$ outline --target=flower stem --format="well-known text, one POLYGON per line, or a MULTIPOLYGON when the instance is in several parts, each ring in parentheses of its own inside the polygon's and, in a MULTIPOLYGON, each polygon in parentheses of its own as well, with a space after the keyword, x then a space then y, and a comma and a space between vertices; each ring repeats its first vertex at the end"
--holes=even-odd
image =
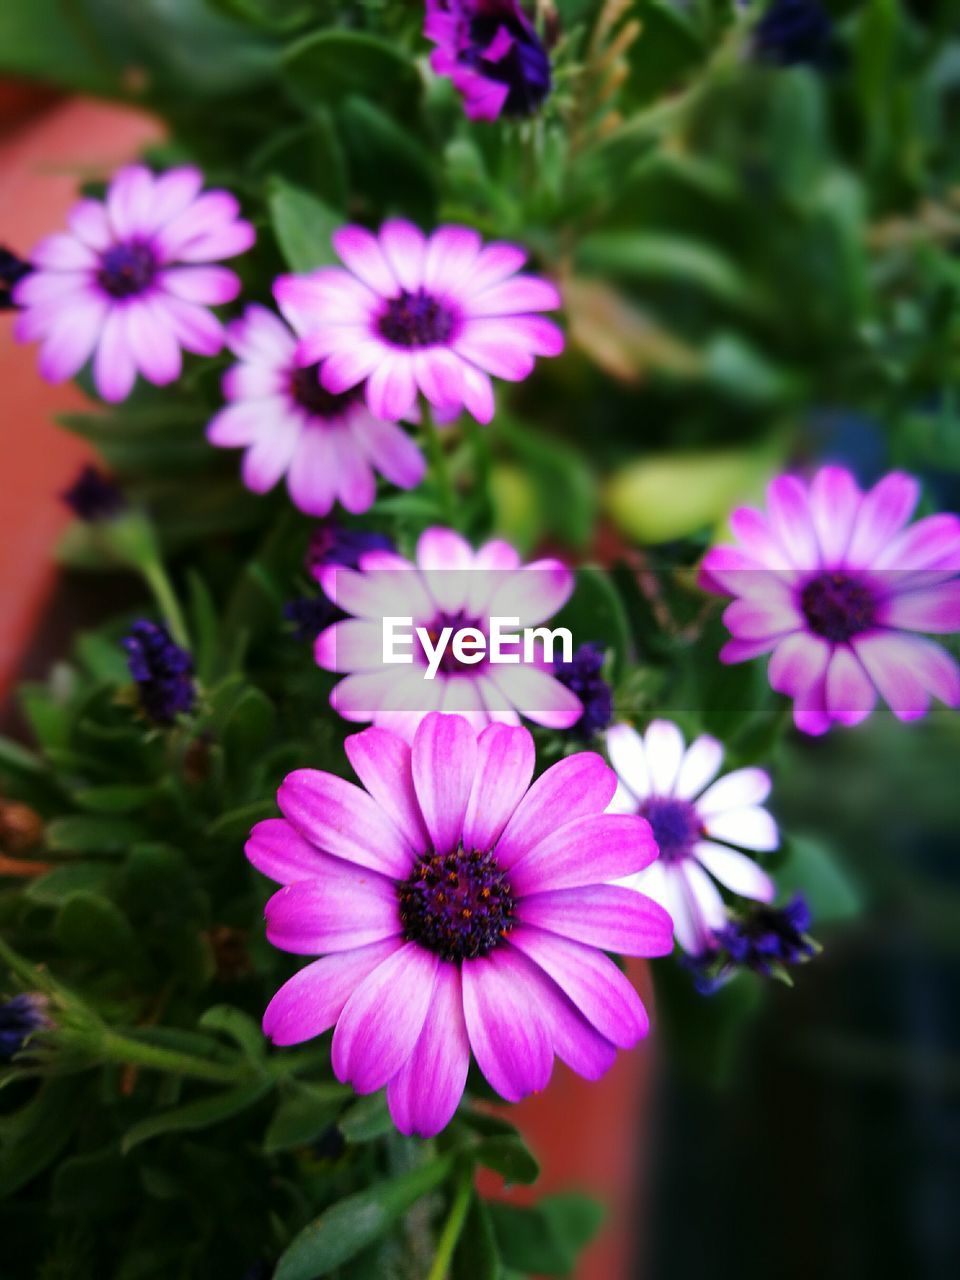
POLYGON ((104 1060, 152 1069, 212 1082, 234 1084, 242 1083, 254 1079, 254 1074, 247 1065, 219 1063, 123 1035, 107 1029, 100 1046, 101 1054, 104 1060))
POLYGON ((445 520, 451 528, 456 524, 456 500, 441 437, 435 422, 431 406, 424 398, 422 410, 422 420, 427 448, 435 480, 438 487, 445 520))
POLYGON ((473 1191, 473 1176, 471 1167, 467 1166, 462 1172, 437 1246, 437 1250, 427 1280, 446 1280, 453 1255, 464 1225, 473 1191))
POLYGON ((141 568, 144 578, 153 594, 158 607, 173 639, 181 647, 189 649, 190 642, 182 612, 174 590, 164 567, 159 558, 152 558, 143 564, 141 568))

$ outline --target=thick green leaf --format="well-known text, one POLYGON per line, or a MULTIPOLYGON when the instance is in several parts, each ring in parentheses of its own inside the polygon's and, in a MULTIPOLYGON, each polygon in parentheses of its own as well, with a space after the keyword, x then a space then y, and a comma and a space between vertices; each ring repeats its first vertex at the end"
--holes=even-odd
POLYGON ((548 1276, 568 1276, 572 1273, 580 1251, 591 1241, 602 1223, 604 1209, 592 1199, 575 1194, 565 1194, 545 1198, 532 1208, 521 1208, 507 1204, 492 1203, 488 1206, 494 1233, 501 1257, 508 1266, 548 1276))
POLYGON ((150 1117, 131 1127, 124 1136, 121 1144, 124 1155, 142 1143, 167 1134, 203 1130, 227 1120, 255 1104, 274 1086, 271 1080, 261 1080, 194 1101, 150 1117))
POLYGON ((56 921, 56 934, 59 943, 67 952, 112 966, 123 966, 140 953, 137 937, 130 923, 116 905, 107 898, 88 889, 81 889, 70 895, 63 903, 56 921))
POLYGON ((533 1184, 540 1174, 539 1164, 519 1135, 488 1136, 469 1151, 478 1163, 499 1173, 507 1184, 533 1184))
POLYGON ((0 1148, 0 1197, 8 1196, 30 1181, 54 1161, 69 1141, 82 1116, 79 1100, 84 1087, 82 1082, 76 1075, 46 1080, 38 1093, 24 1108, 10 1116, 3 1116, 2 1129, 4 1140, 0 1148))
POLYGON ((473 1195, 466 1219, 454 1254, 450 1280, 501 1280, 500 1261, 490 1215, 486 1204, 479 1196, 473 1195))
POLYGON ((399 211, 425 224, 432 220, 436 199, 436 175, 431 155, 418 139, 390 112, 361 97, 350 97, 343 105, 338 115, 353 186, 382 213, 399 211))
POLYGON ((126 814, 134 812, 145 806, 157 793, 155 786, 118 783, 80 789, 73 793, 73 798, 80 808, 96 813, 107 814, 126 814))
POLYGON ((389 1180, 379 1182, 335 1204, 299 1233, 280 1258, 274 1280, 311 1280, 326 1275, 381 1237, 414 1203, 447 1180, 454 1166, 454 1156, 447 1155, 426 1162, 410 1172, 389 1180))
POLYGON ((53 820, 47 827, 47 843, 50 850, 58 852, 111 854, 122 853, 134 842, 143 836, 143 829, 140 824, 124 817, 74 815, 53 820))
POLYGON ((266 1131, 264 1139, 264 1152, 269 1155, 288 1149, 307 1145, 320 1137, 336 1119, 346 1099, 352 1095, 349 1087, 333 1083, 315 1085, 296 1082, 287 1089, 266 1131))
POLYGON ((853 918, 861 913, 863 906, 861 894, 833 850, 822 841, 812 837, 791 835, 784 842, 786 861, 777 869, 776 878, 779 891, 784 896, 800 891, 807 900, 813 921, 812 932, 820 925, 833 923, 853 918))
POLYGON ((279 178, 274 178, 269 185, 268 204, 272 226, 282 253, 290 268, 296 272, 308 272, 318 267, 335 263, 338 259, 331 243, 331 235, 346 219, 317 197, 279 178))
POLYGON ((367 1142, 393 1130, 394 1126, 387 1105, 385 1093, 380 1092, 359 1099, 345 1112, 339 1123, 339 1127, 345 1139, 352 1144, 367 1142))
POLYGON ((56 867, 45 875, 30 882, 24 890, 26 898, 43 905, 58 907, 78 891, 87 891, 99 894, 116 874, 112 866, 90 862, 78 862, 56 867))
POLYGON ((342 30, 325 30, 308 36, 289 47, 283 56, 283 79, 297 99, 309 110, 319 104, 335 104, 353 93, 377 101, 408 115, 420 96, 421 82, 415 66, 395 45, 372 35, 342 30))
POLYGON ((255 1020, 243 1011, 231 1005, 216 1005, 207 1010, 198 1020, 197 1026, 204 1030, 219 1032, 233 1041, 251 1061, 258 1062, 264 1059, 266 1052, 266 1042, 262 1030, 255 1020))

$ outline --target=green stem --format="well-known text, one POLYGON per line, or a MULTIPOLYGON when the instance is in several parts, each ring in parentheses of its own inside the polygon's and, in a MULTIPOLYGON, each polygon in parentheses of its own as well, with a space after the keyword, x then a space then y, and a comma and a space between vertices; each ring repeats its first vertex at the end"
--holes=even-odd
POLYGON ((442 1233, 438 1242, 437 1249, 427 1280, 446 1280, 454 1252, 464 1225, 473 1192, 473 1179, 472 1168, 468 1166, 461 1174, 442 1233))
POLYGON ((173 638, 180 647, 189 648, 189 637, 179 603, 162 562, 156 557, 142 564, 141 569, 144 577, 154 596, 156 603, 173 638))
POLYGON ((424 399, 422 410, 422 421, 427 449, 435 480, 438 487, 445 519, 450 526, 454 528, 456 521, 456 499, 440 434, 436 425, 430 404, 424 399))
POLYGON ((129 1065, 133 1065, 197 1079, 220 1083, 236 1084, 254 1080, 255 1074, 245 1065, 222 1064, 123 1035, 108 1029, 104 1034, 100 1047, 100 1054, 104 1060, 129 1065))

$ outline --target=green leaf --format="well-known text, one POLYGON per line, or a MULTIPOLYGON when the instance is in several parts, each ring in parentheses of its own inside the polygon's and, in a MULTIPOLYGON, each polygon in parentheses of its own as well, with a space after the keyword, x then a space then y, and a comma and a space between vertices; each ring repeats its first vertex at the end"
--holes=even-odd
POLYGON ((273 1088, 272 1080, 260 1080, 191 1102, 150 1117, 131 1127, 122 1138, 122 1153, 127 1154, 137 1146, 156 1137, 172 1133, 191 1132, 205 1129, 229 1119, 252 1106, 273 1088))
POLYGON ((826 843, 813 837, 792 835, 784 841, 786 860, 776 871, 776 880, 780 894, 788 896, 796 892, 802 893, 808 902, 813 922, 812 932, 816 933, 818 926, 850 919, 859 915, 863 908, 862 896, 834 852, 826 843))
POLYGON ((294 272, 307 272, 339 261, 331 243, 331 234, 345 222, 345 217, 313 195, 279 178, 271 180, 268 196, 268 207, 272 226, 282 253, 288 265, 294 272))
POLYGON ((255 174, 284 180, 322 201, 332 209, 344 209, 348 194, 346 163, 329 110, 318 108, 310 120, 271 134, 263 146, 254 153, 250 160, 251 171, 255 174))
POLYGON ((482 1165, 499 1173, 507 1184, 533 1184, 539 1176, 540 1166, 535 1158, 519 1135, 489 1136, 470 1149, 470 1154, 482 1165))
POLYGON ((45 772, 45 766, 40 758, 19 744, 5 737, 0 737, 0 773, 4 772, 16 776, 28 778, 33 778, 45 772))
POLYGON ((484 1201, 475 1194, 471 1200, 464 1226, 458 1241, 452 1264, 450 1280, 501 1280, 500 1262, 489 1211, 484 1201))
POLYGON ((603 1208, 590 1198, 571 1193, 544 1198, 533 1208, 522 1208, 494 1202, 488 1205, 495 1238, 503 1261, 510 1267, 549 1276, 566 1276, 571 1274, 581 1250, 592 1240, 603 1220, 603 1208))
POLYGON ((535 488, 538 502, 547 530, 574 546, 584 547, 593 536, 598 502, 596 483, 588 461, 580 450, 501 415, 497 420, 496 431, 499 438, 506 442, 512 452, 524 465, 535 488))
POLYGON ((233 1041, 252 1062, 259 1062, 264 1059, 266 1052, 266 1040, 260 1027, 255 1020, 243 1011, 233 1006, 223 1004, 211 1007, 198 1020, 197 1026, 204 1030, 219 1032, 233 1041))
POLYGON ((73 815, 52 820, 47 827, 47 845, 50 850, 57 852, 114 854, 123 852, 144 833, 140 824, 124 817, 73 815))
POLYGON ((75 891, 64 901, 56 921, 56 934, 59 944, 67 951, 114 967, 123 965, 139 954, 137 938, 128 920, 110 900, 88 889, 75 891))
POLYGON ((339 1122, 339 1127, 347 1142, 353 1144, 367 1142, 393 1130, 394 1126, 387 1104, 385 1093, 381 1091, 358 1100, 348 1108, 339 1122))
POLYGON ((38 1094, 23 1108, 11 1116, 4 1116, 2 1123, 4 1140, 0 1148, 0 1197, 9 1196, 30 1181, 54 1161, 69 1141, 84 1112, 79 1103, 84 1084, 75 1076, 50 1079, 43 1083, 38 1094))
POLYGON ((55 1171, 52 1188, 52 1204, 55 1212, 88 1217, 106 1217, 115 1215, 136 1199, 136 1186, 131 1181, 129 1167, 124 1164, 119 1148, 111 1146, 91 1154, 73 1156, 63 1161, 55 1171))
POLYGON ((228 759, 232 759, 243 765, 255 760, 266 745, 274 730, 276 719, 275 706, 263 692, 252 686, 247 686, 237 699, 229 713, 223 719, 220 731, 228 759))
POLYGON ((274 800, 266 798, 226 811, 207 826, 206 833, 211 839, 226 840, 245 839, 253 825, 263 819, 276 816, 276 805, 274 800))
POLYGON ((319 1085, 296 1083, 288 1086, 265 1133, 264 1142, 264 1154, 273 1155, 280 1151, 307 1145, 321 1136, 336 1119, 346 1098, 351 1096, 350 1087, 332 1083, 319 1085))
POLYGON ((614 654, 614 678, 619 680, 632 653, 629 622, 620 596, 607 573, 599 568, 585 566, 575 570, 576 585, 571 599, 549 622, 549 627, 565 626, 571 630, 574 649, 584 642, 598 642, 614 654))
POLYGON ((419 1199, 445 1182, 454 1166, 454 1158, 449 1154, 429 1161, 409 1172, 388 1180, 379 1182, 334 1204, 298 1234, 282 1255, 276 1269, 275 1280, 311 1280, 326 1275, 381 1237, 419 1199))
POLYGON ((120 783, 80 789, 72 793, 72 797, 79 807, 92 812, 106 814, 127 814, 143 808, 157 793, 154 785, 137 785, 120 783))
POLYGON ((47 874, 32 881, 24 888, 24 894, 29 900, 45 906, 58 907, 79 891, 86 891, 100 895, 116 874, 114 867, 98 863, 78 862, 54 868, 47 874))
POLYGON ((425 224, 432 220, 436 202, 436 173, 430 152, 394 116, 365 98, 350 97, 338 113, 353 186, 375 205, 380 212, 401 212, 425 224))
POLYGON ((399 112, 408 114, 418 101, 422 85, 415 66, 394 44, 364 33, 330 29, 309 35, 289 47, 283 57, 282 73, 284 80, 297 100, 309 110, 320 104, 334 104, 353 94, 378 101, 399 112))

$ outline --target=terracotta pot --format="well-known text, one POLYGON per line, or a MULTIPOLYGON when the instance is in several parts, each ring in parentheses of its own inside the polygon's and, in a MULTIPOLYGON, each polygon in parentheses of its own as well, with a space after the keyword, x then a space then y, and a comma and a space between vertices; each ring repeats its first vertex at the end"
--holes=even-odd
MULTIPOLYGON (((628 1280, 630 1251, 638 1232, 636 1213, 646 1117, 651 1088, 651 1049, 645 1047, 621 1055, 602 1083, 589 1084, 558 1064, 550 1089, 509 1111, 542 1163, 542 1178, 535 1188, 503 1190, 494 1177, 480 1179, 484 1191, 522 1204, 545 1192, 580 1188, 600 1198, 608 1205, 607 1225, 578 1268, 577 1280, 628 1280)), ((11 316, 0 315, 0 384, 3 388, 8 446, 2 476, 0 571, 4 607, 0 614, 0 696, 9 688, 35 633, 39 617, 47 609, 56 580, 51 551, 68 515, 58 497, 89 453, 81 441, 56 427, 53 415, 84 406, 84 395, 72 384, 50 388, 38 376, 33 350, 13 344, 11 316)), ((0 95, 0 127, 4 109, 46 109, 0 140, 0 242, 25 255, 42 236, 60 227, 76 195, 78 176, 110 172, 160 133, 157 123, 146 117, 99 103, 75 100, 50 106, 47 96, 0 95)), ((652 1004, 652 986, 647 965, 633 961, 629 971, 649 1009, 652 1004)))

